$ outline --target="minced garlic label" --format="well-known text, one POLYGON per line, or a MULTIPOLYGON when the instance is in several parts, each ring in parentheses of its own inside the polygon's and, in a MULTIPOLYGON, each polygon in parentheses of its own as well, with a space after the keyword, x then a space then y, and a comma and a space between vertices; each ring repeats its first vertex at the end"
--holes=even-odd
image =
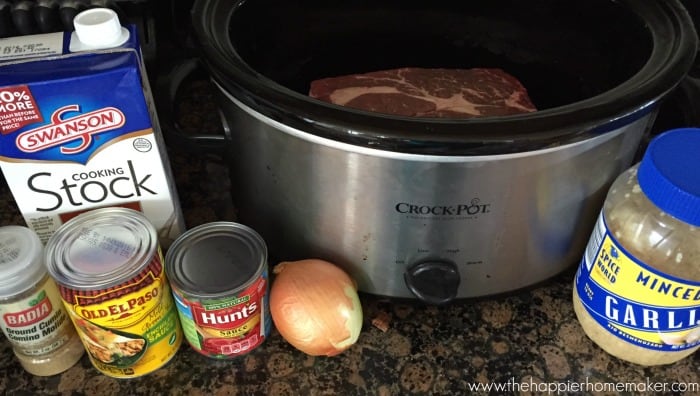
POLYGON ((594 319, 611 333, 633 344, 655 350, 674 351, 692 348, 700 345, 700 283, 669 276, 650 267, 630 254, 619 244, 606 227, 604 218, 601 216, 576 276, 575 283, 581 302, 594 319))

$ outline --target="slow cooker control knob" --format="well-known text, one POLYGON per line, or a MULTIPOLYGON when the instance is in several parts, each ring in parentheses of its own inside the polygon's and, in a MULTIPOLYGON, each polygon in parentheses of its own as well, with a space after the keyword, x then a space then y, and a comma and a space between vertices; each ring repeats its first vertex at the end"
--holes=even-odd
POLYGON ((446 261, 423 261, 407 269, 404 275, 405 282, 410 291, 419 299, 430 304, 443 304, 452 300, 456 297, 461 278, 457 267, 454 263, 446 261))

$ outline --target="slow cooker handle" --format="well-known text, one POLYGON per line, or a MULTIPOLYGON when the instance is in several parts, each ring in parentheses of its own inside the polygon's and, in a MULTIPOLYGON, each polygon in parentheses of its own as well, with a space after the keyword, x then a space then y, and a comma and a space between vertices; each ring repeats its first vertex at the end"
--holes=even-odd
POLYGON ((200 154, 212 154, 223 159, 226 146, 226 138, 224 134, 187 134, 181 129, 176 120, 176 112, 175 107, 178 91, 186 78, 201 68, 199 58, 186 58, 179 61, 172 66, 169 72, 156 79, 154 94, 162 131, 167 143, 174 147, 188 152, 200 154))

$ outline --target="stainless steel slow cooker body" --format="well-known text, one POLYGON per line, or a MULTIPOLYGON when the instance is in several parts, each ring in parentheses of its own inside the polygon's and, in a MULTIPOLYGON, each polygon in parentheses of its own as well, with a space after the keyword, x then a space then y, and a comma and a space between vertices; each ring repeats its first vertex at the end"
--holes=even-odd
POLYGON ((362 292, 398 297, 417 298, 429 303, 443 303, 459 298, 489 295, 526 287, 559 273, 579 260, 609 183, 634 160, 640 141, 653 122, 657 103, 688 73, 695 55, 697 38, 689 16, 677 1, 595 1, 583 3, 552 1, 483 1, 463 5, 357 1, 331 5, 321 1, 285 2, 267 0, 229 1, 196 1, 192 17, 208 68, 218 89, 218 102, 224 120, 234 199, 241 221, 253 227, 267 240, 272 261, 317 257, 339 263, 356 279, 362 292), (448 67, 502 67, 522 80, 540 111, 524 115, 466 120, 410 119, 358 111, 316 101, 304 95, 310 81, 316 78, 399 66, 448 67))

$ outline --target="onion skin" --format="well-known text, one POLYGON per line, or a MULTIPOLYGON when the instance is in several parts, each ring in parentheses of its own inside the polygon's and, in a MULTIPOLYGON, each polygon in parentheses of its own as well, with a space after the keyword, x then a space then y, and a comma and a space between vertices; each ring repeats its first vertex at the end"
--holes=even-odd
POLYGON ((311 356, 332 356, 337 355, 356 343, 361 331, 363 319, 362 309, 355 283, 342 269, 327 261, 316 259, 282 262, 276 265, 272 271, 276 276, 270 288, 270 310, 273 321, 278 331, 285 340, 297 349, 311 356))

